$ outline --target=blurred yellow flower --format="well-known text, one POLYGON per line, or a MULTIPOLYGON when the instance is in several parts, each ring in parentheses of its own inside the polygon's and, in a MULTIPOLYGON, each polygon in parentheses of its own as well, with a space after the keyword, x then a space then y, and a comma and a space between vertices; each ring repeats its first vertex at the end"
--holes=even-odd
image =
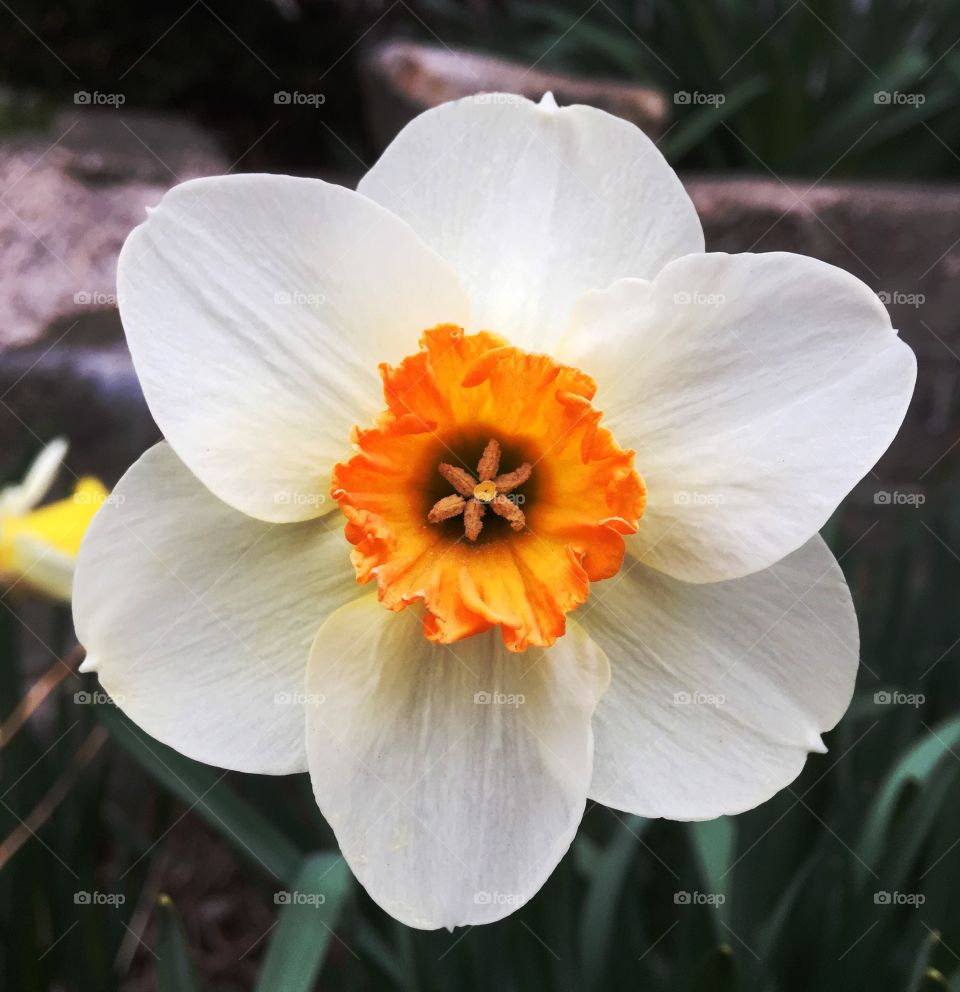
POLYGON ((70 601, 74 566, 82 538, 96 511, 108 497, 108 492, 98 478, 88 477, 79 479, 71 496, 37 508, 52 486, 67 450, 66 439, 58 438, 50 442, 35 459, 21 483, 8 486, 0 490, 0 586, 11 587, 22 583, 30 589, 63 601, 70 601))

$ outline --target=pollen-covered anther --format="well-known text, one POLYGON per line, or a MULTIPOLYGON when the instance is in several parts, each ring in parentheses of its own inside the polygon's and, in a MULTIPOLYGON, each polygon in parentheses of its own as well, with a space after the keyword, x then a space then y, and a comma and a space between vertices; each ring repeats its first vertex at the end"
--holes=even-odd
POLYGON ((472 475, 464 469, 447 463, 440 463, 438 469, 441 476, 461 495, 468 498, 472 497, 476 482, 472 475))
POLYGON ((477 470, 478 477, 481 482, 485 482, 494 478, 498 472, 501 452, 499 444, 496 439, 490 438, 478 463, 477 470))
POLYGON ((428 521, 431 523, 438 523, 444 520, 450 519, 463 513, 466 504, 464 498, 458 494, 453 494, 439 500, 430 511, 428 515, 428 521))
POLYGON ((517 469, 512 472, 497 476, 495 482, 497 492, 505 494, 526 483, 529 479, 532 473, 532 466, 527 463, 523 463, 517 469))
POLYGON ((475 500, 472 500, 466 504, 464 511, 464 521, 465 535, 470 541, 474 541, 478 538, 483 526, 483 518, 485 507, 483 503, 475 500))
POLYGON ((513 529, 518 532, 523 530, 525 526, 525 517, 523 512, 518 505, 505 495, 498 495, 490 504, 491 508, 499 515, 508 521, 513 529))
POLYGON ((524 511, 507 494, 527 482, 532 474, 532 466, 526 462, 511 472, 498 475, 501 452, 499 442, 492 437, 485 447, 477 466, 476 478, 466 469, 446 463, 440 463, 438 470, 443 478, 457 491, 437 501, 428 513, 428 523, 436 524, 463 514, 465 535, 469 541, 476 541, 482 530, 486 507, 490 506, 496 514, 507 520, 513 530, 520 533, 526 526, 524 511))

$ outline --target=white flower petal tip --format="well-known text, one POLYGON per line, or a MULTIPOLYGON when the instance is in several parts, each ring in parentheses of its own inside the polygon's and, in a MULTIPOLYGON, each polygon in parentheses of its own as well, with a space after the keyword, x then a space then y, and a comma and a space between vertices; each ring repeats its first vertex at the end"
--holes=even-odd
POLYGON ((538 104, 541 109, 548 111, 556 111, 560 109, 552 91, 546 91, 542 96, 538 104))
POLYGON ((856 483, 867 474, 895 437, 908 408, 916 378, 916 358, 891 325, 887 311, 869 287, 842 269, 804 256, 782 253, 730 255, 714 253, 687 256, 669 263, 652 281, 626 280, 581 297, 560 348, 559 359, 588 370, 599 383, 598 402, 620 443, 637 449, 636 468, 647 485, 647 506, 637 534, 630 542, 633 553, 645 563, 686 581, 711 582, 746 575, 774 564, 815 535, 856 483))
POLYGON ((92 655, 88 654, 81 663, 78 670, 81 674, 89 673, 97 670, 97 663, 95 658, 92 655))
POLYGON ((307 753, 317 803, 335 832, 345 858, 372 898, 397 920, 422 929, 475 925, 499 920, 525 903, 542 885, 571 843, 584 809, 592 762, 591 716, 609 681, 609 666, 603 653, 576 625, 550 649, 532 649, 520 656, 507 651, 495 630, 444 646, 424 639, 419 620, 409 612, 390 614, 369 596, 336 612, 322 627, 313 646, 307 677, 307 753))
POLYGON ((358 190, 406 220, 421 237, 455 268, 472 298, 472 329, 490 329, 529 351, 553 352, 577 298, 587 290, 604 288, 622 277, 652 278, 668 261, 704 248, 702 228, 691 199, 655 144, 636 126, 596 108, 581 106, 558 107, 550 94, 538 104, 514 94, 479 94, 441 105, 418 116, 405 127, 358 185, 358 190), (437 157, 436 148, 455 148, 456 152, 437 157), (424 162, 433 162, 425 179, 424 162))
POLYGON ((859 644, 857 621, 843 575, 823 541, 817 537, 770 569, 744 578, 709 584, 687 584, 627 559, 622 575, 610 580, 604 593, 582 607, 576 618, 610 658, 612 681, 594 716, 596 745, 591 798, 606 805, 645 816, 685 820, 708 819, 752 809, 789 785, 801 771, 810 752, 826 752, 820 735, 836 726, 852 698, 858 666, 859 644))
POLYGON ((227 504, 251 516, 271 522, 294 522, 319 516, 334 508, 329 496, 330 470, 343 455, 353 423, 371 420, 380 407, 379 362, 397 361, 414 348, 421 330, 447 320, 462 326, 470 322, 469 300, 452 269, 418 239, 408 225, 363 195, 319 180, 267 175, 236 175, 192 180, 172 189, 127 240, 119 257, 117 281, 120 313, 133 360, 150 410, 171 446, 200 480, 227 504))
POLYGON ((89 652, 81 671, 96 670, 105 691, 144 731, 192 758, 225 768, 268 774, 283 774, 306 770, 303 731, 303 678, 311 642, 325 616, 360 593, 341 534, 321 521, 275 526, 247 517, 218 500, 184 466, 166 443, 159 443, 130 468, 92 522, 81 547, 74 580, 73 613, 78 640, 89 652))

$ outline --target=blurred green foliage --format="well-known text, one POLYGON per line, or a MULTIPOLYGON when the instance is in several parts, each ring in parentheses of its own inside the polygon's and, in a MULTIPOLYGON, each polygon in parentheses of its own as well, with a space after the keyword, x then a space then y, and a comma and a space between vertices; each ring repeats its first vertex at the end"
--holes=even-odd
POLYGON ((527 65, 657 85, 671 98, 675 123, 661 144, 668 158, 685 168, 740 169, 809 175, 927 177, 960 175, 960 45, 960 6, 952 0, 626 0, 506 0, 465 4, 450 0, 420 0, 431 31, 421 30, 421 37, 508 55, 527 65))
MULTIPOLYGON (((278 921, 256 953, 262 989, 516 990, 643 989, 671 992, 777 992, 960 989, 960 919, 954 904, 960 869, 960 724, 954 656, 958 635, 955 589, 960 588, 960 526, 954 485, 922 506, 893 509, 881 528, 866 527, 855 504, 840 511, 827 532, 854 591, 861 624, 863 662, 855 700, 839 726, 827 736, 828 754, 811 756, 801 777, 760 808, 736 817, 694 824, 648 821, 589 804, 578 838, 543 890, 525 908, 498 924, 451 933, 413 931, 393 922, 367 898, 339 858, 331 832, 312 804, 306 776, 275 779, 227 774, 189 760, 145 735, 112 705, 75 706, 74 691, 96 692, 95 677, 69 678, 48 707, 44 734, 29 726, 4 748, 0 823, 10 832, 69 764, 80 740, 100 722, 111 734, 100 759, 84 773, 58 810, 0 873, 0 987, 15 989, 107 990, 124 987, 118 954, 132 927, 144 934, 143 901, 167 832, 183 820, 204 822, 233 850, 278 921), (120 906, 76 905, 75 891, 97 889, 127 896, 120 906), (132 766, 146 771, 121 807, 111 795, 117 775, 129 779, 132 766), (317 905, 273 905, 286 889, 317 894, 317 905)), ((161 989, 234 989, 204 969, 176 914, 201 911, 165 898, 153 910, 156 925, 140 966, 156 972, 161 989)), ((3 717, 25 693, 15 656, 32 638, 6 607, 2 612, 3 717)))
MULTIPOLYGON (((960 916, 953 905, 960 873, 960 729, 955 666, 960 580, 958 492, 949 480, 921 508, 890 509, 885 527, 853 543, 855 508, 849 505, 828 535, 852 586, 861 622, 863 667, 854 704, 797 781, 761 807, 737 817, 695 825, 643 820, 590 804, 573 849, 531 903, 501 923, 451 934, 409 931, 380 912, 345 871, 304 778, 274 779, 222 774, 153 742, 109 705, 76 706, 73 693, 97 688, 94 676, 67 679, 38 716, 0 751, 0 841, 45 799, 98 725, 110 730, 109 742, 0 872, 0 989, 112 990, 124 986, 131 932, 144 934, 144 917, 155 922, 151 950, 134 949, 161 989, 232 988, 204 970, 189 936, 191 908, 152 895, 151 880, 167 833, 181 822, 204 823, 235 851, 271 914, 277 891, 287 886, 323 897, 322 907, 281 906, 277 924, 255 951, 263 988, 302 989, 507 990, 627 989, 796 992, 960 988, 960 916), (77 893, 97 890, 126 897, 118 906, 78 904, 77 893), (884 691, 924 697, 917 705, 876 702, 884 691), (125 781, 124 803, 116 799, 116 780, 125 781), (693 893, 724 897, 702 904, 693 893)), ((663 149, 683 167, 841 175, 957 176, 960 139, 960 5, 942 0, 840 3, 811 0, 552 3, 422 0, 392 10, 378 28, 509 55, 528 64, 645 82, 672 93, 723 94, 723 103, 678 103, 663 149), (923 95, 923 102, 877 102, 877 93, 923 95)), ((273 120, 273 89, 312 89, 334 60, 323 119, 258 144, 260 162, 300 161, 317 167, 351 159, 341 142, 361 141, 353 46, 365 28, 349 4, 306 5, 301 21, 289 21, 272 5, 187 7, 167 2, 128 8, 71 0, 20 12, 43 43, 8 20, 0 41, 0 129, 22 129, 78 88, 111 90, 123 74, 130 106, 188 109, 229 133, 239 155, 273 120), (188 29, 164 34, 184 14, 188 29)), ((67 618, 45 649, 11 604, 0 599, 0 719, 6 719, 33 683, 21 664, 27 650, 59 652, 69 645, 67 618)))
POLYGON ((441 46, 457 45, 511 57, 525 65, 650 84, 667 94, 675 121, 660 146, 682 168, 743 170, 821 176, 955 177, 960 174, 960 5, 951 0, 562 0, 414 0, 400 4, 344 0, 260 1, 244 5, 208 0, 191 5, 161 0, 142 8, 87 0, 43 0, 31 9, 0 8, 0 131, 21 126, 55 101, 70 101, 77 88, 124 93, 127 108, 181 110, 198 116, 219 133, 243 169, 357 170, 376 153, 365 132, 358 75, 364 47, 401 33, 441 46), (322 111, 276 114, 273 92, 297 89, 326 95, 322 111))

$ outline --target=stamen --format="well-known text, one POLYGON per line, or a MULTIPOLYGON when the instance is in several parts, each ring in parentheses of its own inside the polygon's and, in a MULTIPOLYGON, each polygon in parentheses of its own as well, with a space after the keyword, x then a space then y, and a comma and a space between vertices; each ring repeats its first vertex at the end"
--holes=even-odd
POLYGON ((523 530, 525 526, 525 516, 520 507, 506 496, 502 495, 498 495, 489 505, 500 516, 509 521, 511 528, 515 531, 519 532, 523 530))
POLYGON ((428 522, 433 523, 438 523, 444 520, 450 519, 464 512, 466 503, 462 496, 456 494, 452 494, 437 501, 428 514, 428 522))
POLYGON ((507 520, 514 531, 521 532, 525 527, 525 515, 518 505, 506 495, 529 480, 533 467, 526 462, 511 472, 497 476, 501 455, 499 441, 492 437, 485 446, 477 467, 477 479, 464 469, 447 463, 439 463, 438 472, 457 492, 437 501, 428 513, 427 520, 433 525, 463 514, 465 534, 468 540, 475 542, 482 530, 485 508, 489 504, 499 516, 507 520))
POLYGON ((442 477, 459 493, 465 497, 471 497, 476 483, 472 476, 465 469, 445 463, 440 463, 438 469, 442 477))
POLYGON ((479 535, 482 529, 483 523, 482 519, 485 511, 485 505, 478 501, 472 500, 466 503, 464 511, 464 521, 466 537, 471 541, 475 541, 479 535))
POLYGON ((491 438, 488 442, 480 459, 478 465, 477 470, 479 481, 484 482, 493 479, 497 474, 499 466, 501 451, 500 446, 496 439, 491 438))
POLYGON ((501 494, 505 494, 522 485, 529 479, 532 473, 532 466, 528 463, 524 463, 512 472, 497 476, 495 482, 497 492, 501 494))

